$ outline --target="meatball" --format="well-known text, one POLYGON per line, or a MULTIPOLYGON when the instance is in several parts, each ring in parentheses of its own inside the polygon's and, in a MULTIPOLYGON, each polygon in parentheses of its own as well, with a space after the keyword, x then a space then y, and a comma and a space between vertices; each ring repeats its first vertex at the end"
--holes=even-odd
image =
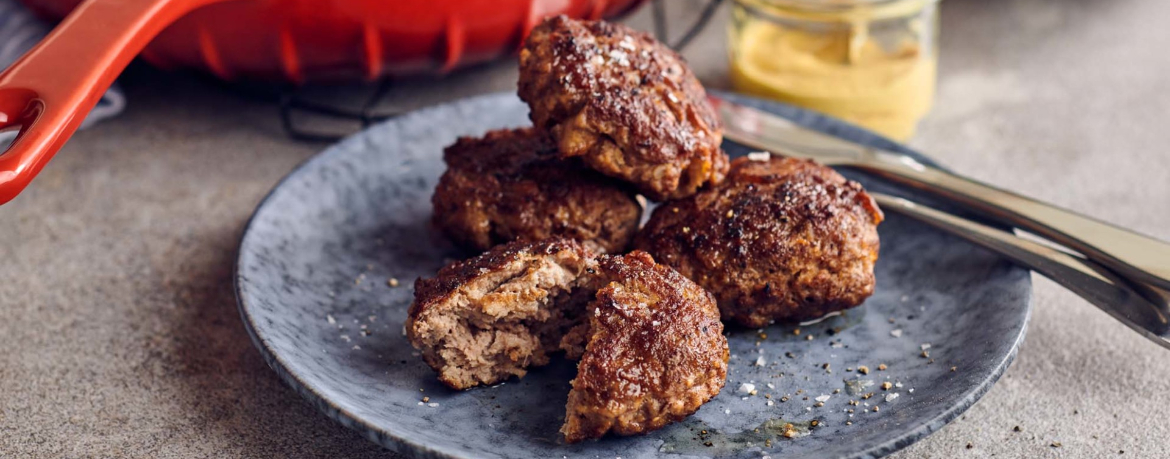
POLYGON ((566 238, 533 243, 519 241, 497 247, 475 258, 454 263, 441 269, 435 278, 415 281, 415 296, 405 327, 410 343, 420 351, 425 361, 438 372, 440 381, 453 389, 464 389, 482 384, 494 384, 512 376, 523 377, 528 367, 549 363, 549 354, 556 352, 563 335, 583 318, 584 305, 589 298, 577 298, 583 273, 595 264, 592 254, 575 241, 566 238))
POLYGON ((710 294, 672 269, 658 264, 646 253, 637 251, 624 256, 605 256, 600 259, 596 275, 589 276, 592 288, 598 288, 595 300, 587 307, 588 323, 577 328, 578 333, 567 335, 567 342, 574 336, 588 337, 568 399, 566 419, 561 431, 569 443, 601 437, 610 432, 621 436, 645 433, 682 419, 698 410, 701 405, 719 393, 725 382, 729 352, 717 306, 710 294))
POLYGON ((520 54, 519 96, 531 107, 530 116, 537 127, 551 132, 563 157, 581 157, 587 165, 607 175, 630 182, 650 199, 659 200, 689 196, 706 183, 721 181, 728 167, 727 155, 721 151, 722 128, 702 86, 679 55, 647 34, 603 21, 579 21, 559 16, 546 20, 532 31, 520 54))
POLYGON ((761 327, 773 321, 810 319, 861 304, 874 290, 875 281, 873 269, 880 248, 876 227, 884 215, 858 182, 849 181, 831 169, 808 160, 774 157, 762 161, 740 158, 733 161, 726 181, 689 198, 660 205, 635 241, 635 247, 650 253, 660 262, 673 267, 715 295, 724 319, 749 327, 761 327))
POLYGON ((448 169, 441 178, 432 198, 434 225, 464 249, 480 253, 498 244, 516 240, 538 241, 552 237, 566 237, 584 242, 587 247, 602 252, 620 252, 626 249, 637 229, 643 208, 635 198, 635 193, 623 184, 586 168, 578 161, 563 161, 557 158, 555 146, 544 136, 531 128, 491 131, 481 138, 461 138, 443 152, 448 169))

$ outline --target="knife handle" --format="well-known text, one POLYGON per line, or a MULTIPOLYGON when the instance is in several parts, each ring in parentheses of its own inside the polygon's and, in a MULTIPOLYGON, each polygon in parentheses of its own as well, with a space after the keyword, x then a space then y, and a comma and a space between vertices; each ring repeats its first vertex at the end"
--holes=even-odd
POLYGON ((1009 232, 994 228, 924 206, 904 199, 873 192, 872 196, 886 212, 897 212, 948 232, 1006 257, 1024 267, 1042 274, 1080 296, 1149 339, 1166 348, 1170 348, 1170 310, 1164 296, 1160 300, 1150 300, 1151 294, 1156 298, 1167 293, 1150 286, 1125 280, 1096 263, 1017 236, 1009 232))
POLYGON ((1086 216, 938 169, 916 163, 897 162, 878 157, 872 157, 849 165, 886 179, 956 202, 993 220, 1037 234, 1081 253, 1100 264, 1134 280, 1170 290, 1170 244, 1086 216))

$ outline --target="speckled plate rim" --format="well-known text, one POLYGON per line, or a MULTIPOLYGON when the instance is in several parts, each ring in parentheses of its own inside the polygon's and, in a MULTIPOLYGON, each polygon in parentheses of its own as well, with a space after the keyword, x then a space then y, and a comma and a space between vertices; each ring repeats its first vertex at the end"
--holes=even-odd
MULTIPOLYGON (((288 182, 318 163, 332 160, 334 156, 347 153, 346 145, 367 142, 367 131, 386 123, 393 123, 420 113, 443 110, 480 98, 501 97, 510 93, 491 93, 435 105, 404 114, 354 134, 303 161, 278 182, 259 203, 246 224, 237 247, 237 260, 234 267, 233 284, 239 311, 248 334, 265 361, 283 381, 328 417, 344 426, 360 433, 368 439, 391 450, 422 458, 442 458, 459 459, 459 456, 450 455, 388 429, 367 423, 348 411, 337 406, 291 370, 278 354, 273 352, 270 342, 257 331, 250 309, 246 293, 242 290, 240 268, 244 251, 243 246, 248 239, 254 222, 274 195, 288 182)), ((1024 317, 1009 351, 982 382, 974 387, 949 409, 928 420, 918 427, 845 458, 852 459, 865 459, 882 457, 904 448, 940 429, 959 416, 985 395, 1013 362, 1024 339, 1033 308, 1031 277, 1024 277, 1028 293, 1024 308, 1024 317)), ((713 94, 784 117, 800 125, 829 134, 872 146, 906 154, 923 163, 939 167, 935 161, 888 138, 841 120, 784 104, 721 91, 711 91, 713 94)))

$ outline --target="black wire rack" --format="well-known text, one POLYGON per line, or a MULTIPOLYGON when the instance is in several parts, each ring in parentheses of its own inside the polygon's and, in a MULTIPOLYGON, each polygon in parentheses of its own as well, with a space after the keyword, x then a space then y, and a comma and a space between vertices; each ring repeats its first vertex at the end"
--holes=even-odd
MULTIPOLYGON (((357 123, 362 130, 373 124, 397 116, 399 112, 381 107, 383 101, 394 85, 394 79, 387 77, 371 85, 373 89, 362 103, 349 105, 325 103, 305 97, 306 88, 288 87, 245 86, 223 83, 229 90, 251 98, 277 101, 279 105, 279 114, 283 131, 294 140, 312 142, 335 142, 350 133, 328 132, 309 123, 298 123, 298 119, 306 118, 319 119, 325 118, 348 123, 357 123)), ((651 0, 650 4, 654 34, 658 40, 669 44, 673 49, 681 51, 707 26, 724 0, 708 0, 692 21, 677 38, 671 39, 667 15, 668 0, 651 0)))

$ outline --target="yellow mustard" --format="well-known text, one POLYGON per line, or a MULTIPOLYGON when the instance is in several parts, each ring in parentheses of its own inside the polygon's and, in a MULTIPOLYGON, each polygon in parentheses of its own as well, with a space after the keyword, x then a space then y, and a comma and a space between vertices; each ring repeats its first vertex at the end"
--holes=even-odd
POLYGON ((917 122, 927 113, 933 101, 937 66, 937 17, 934 0, 854 0, 850 1, 810 0, 737 0, 733 8, 730 73, 733 86, 739 91, 798 105, 841 118, 899 140, 905 140, 913 135, 917 122))

